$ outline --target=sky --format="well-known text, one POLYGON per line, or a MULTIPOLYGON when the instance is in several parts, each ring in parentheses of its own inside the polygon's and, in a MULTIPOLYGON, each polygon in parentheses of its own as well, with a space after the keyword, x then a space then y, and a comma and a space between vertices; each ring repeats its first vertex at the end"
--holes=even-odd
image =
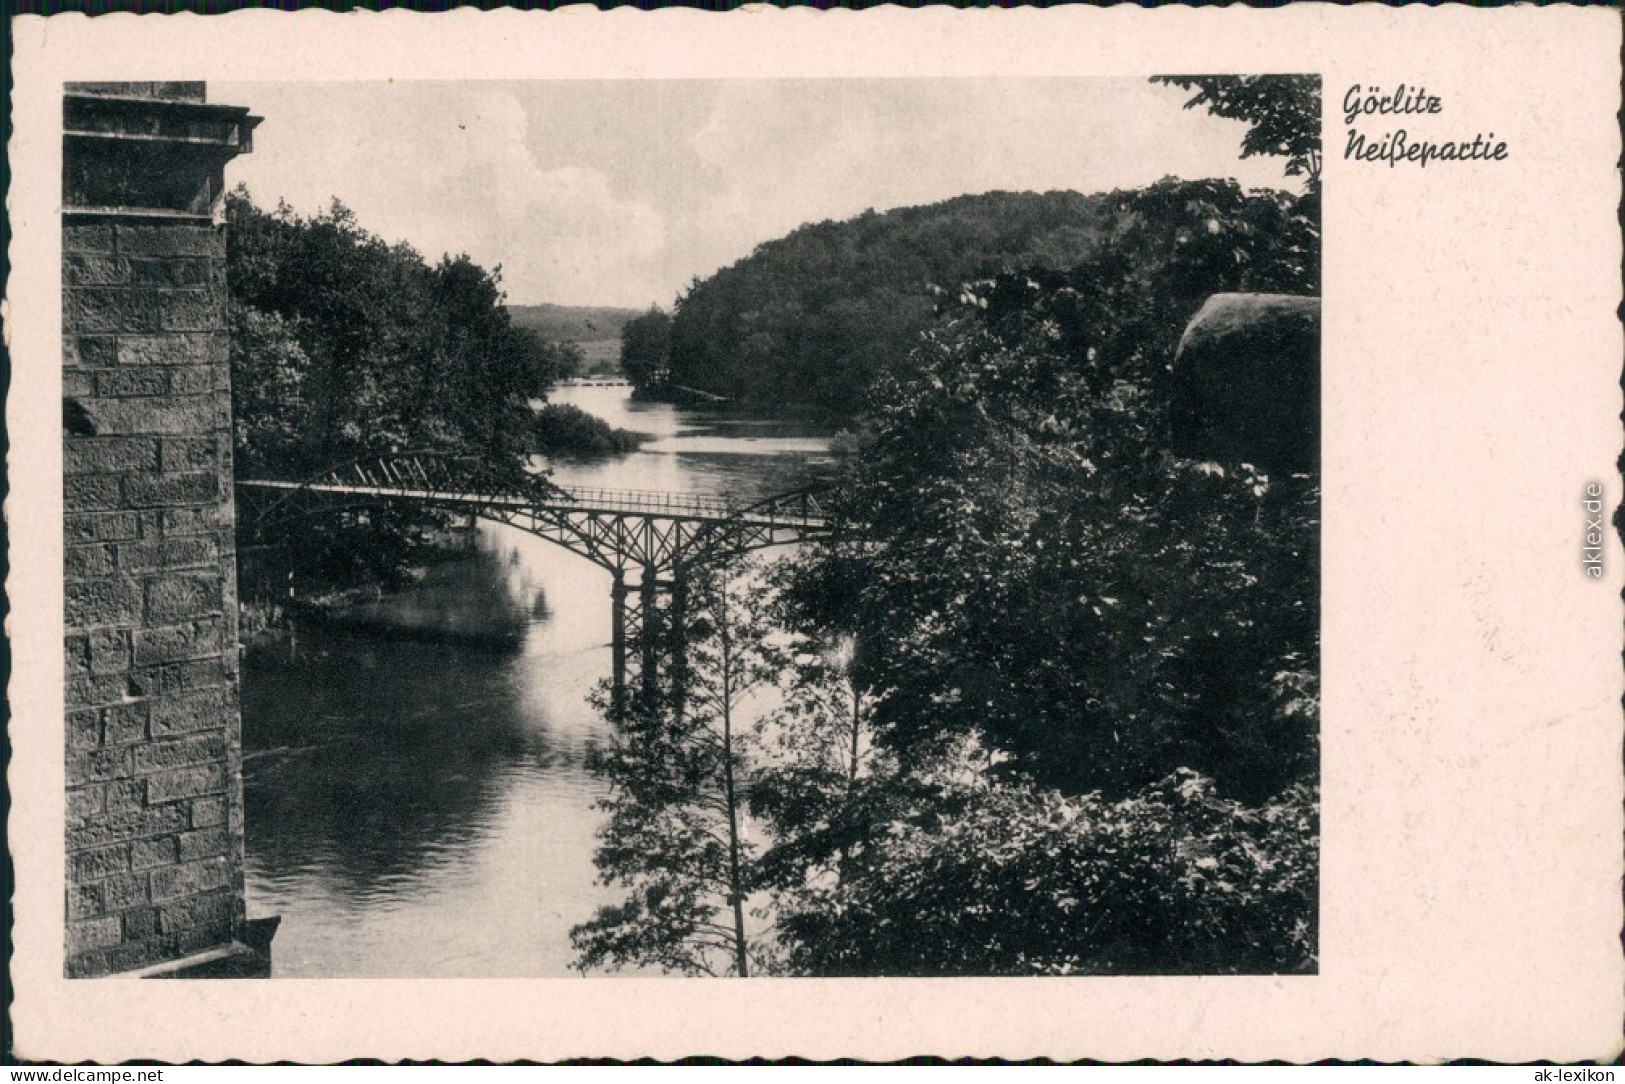
POLYGON ((255 134, 254 151, 228 165, 227 184, 246 183, 257 204, 269 208, 283 198, 300 213, 320 212, 335 196, 352 209, 363 227, 391 242, 406 241, 430 259, 463 252, 488 269, 500 264, 510 303, 666 307, 689 285, 802 224, 988 191, 1106 190, 1148 184, 1164 177, 1234 177, 1246 187, 1298 188, 1279 157, 1239 158, 1244 125, 1181 107, 1192 93, 1138 79, 889 79, 885 80, 664 80, 417 83, 211 83, 210 100, 249 107, 265 120, 255 134))

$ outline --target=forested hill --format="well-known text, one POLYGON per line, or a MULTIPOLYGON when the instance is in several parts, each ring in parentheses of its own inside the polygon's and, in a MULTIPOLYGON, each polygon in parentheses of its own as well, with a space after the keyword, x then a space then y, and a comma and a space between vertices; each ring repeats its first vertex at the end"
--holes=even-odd
POLYGON ((544 341, 579 343, 619 339, 625 324, 639 314, 639 310, 603 307, 567 306, 551 304, 520 305, 508 304, 506 308, 514 325, 531 331, 544 341))
POLYGON ((954 287, 962 281, 1017 268, 1074 266, 1095 249, 1113 220, 1111 197, 1055 190, 1047 193, 994 192, 957 197, 943 202, 803 226, 783 238, 760 245, 750 256, 697 284, 679 301, 672 325, 670 365, 672 382, 770 406, 811 405, 840 414, 855 412, 862 391, 887 358, 907 353, 934 310, 930 286, 954 287))

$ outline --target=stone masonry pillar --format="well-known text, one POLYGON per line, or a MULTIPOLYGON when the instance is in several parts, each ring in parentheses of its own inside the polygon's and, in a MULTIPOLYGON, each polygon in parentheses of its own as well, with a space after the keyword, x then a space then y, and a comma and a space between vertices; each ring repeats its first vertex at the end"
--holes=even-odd
POLYGON ((67 826, 66 974, 79 977, 142 969, 173 974, 264 973, 270 933, 245 924, 240 723, 224 230, 217 222, 225 162, 249 150, 256 119, 244 108, 207 104, 202 83, 68 84, 64 100, 63 335, 67 826))

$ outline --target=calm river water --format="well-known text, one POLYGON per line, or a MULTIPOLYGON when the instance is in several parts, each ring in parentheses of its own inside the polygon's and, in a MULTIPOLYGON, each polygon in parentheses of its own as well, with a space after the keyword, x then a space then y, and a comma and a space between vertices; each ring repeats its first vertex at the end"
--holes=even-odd
MULTIPOLYGON (((478 558, 436 566, 419 586, 376 605, 374 617, 399 631, 381 636, 302 628, 295 639, 251 648, 243 668, 247 884, 250 914, 283 916, 274 947, 275 975, 292 977, 551 976, 571 974, 568 930, 612 896, 594 883, 593 851, 599 784, 584 770, 584 750, 604 732, 586 697, 609 674, 609 574, 571 553, 511 528, 481 524, 478 558)), ((554 477, 563 485, 765 495, 794 487, 827 458, 828 439, 816 428, 629 403, 626 388, 563 388, 552 397, 656 438, 628 457, 590 465, 556 465, 554 477)))

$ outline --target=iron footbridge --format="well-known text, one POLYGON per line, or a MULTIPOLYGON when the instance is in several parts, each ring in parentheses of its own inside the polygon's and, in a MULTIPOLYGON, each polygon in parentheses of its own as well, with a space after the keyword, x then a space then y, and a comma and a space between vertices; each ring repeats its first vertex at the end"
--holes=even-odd
POLYGON ((436 508, 506 524, 565 548, 612 573, 612 679, 617 690, 626 689, 634 665, 651 690, 660 663, 657 628, 680 622, 690 575, 695 568, 752 550, 830 537, 835 524, 817 489, 803 489, 762 498, 741 499, 733 495, 562 487, 541 475, 501 470, 481 458, 412 451, 348 462, 303 480, 246 479, 235 483, 261 506, 252 518, 256 533, 277 519, 386 505, 436 508), (628 644, 641 645, 641 659, 629 659, 628 644))

